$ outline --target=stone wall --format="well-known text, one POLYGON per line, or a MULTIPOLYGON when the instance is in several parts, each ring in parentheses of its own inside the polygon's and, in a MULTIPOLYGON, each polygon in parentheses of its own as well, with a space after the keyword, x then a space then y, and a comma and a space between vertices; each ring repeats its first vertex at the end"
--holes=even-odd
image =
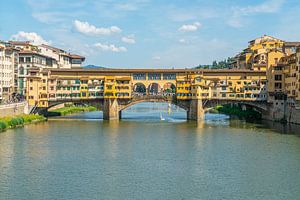
POLYGON ((264 113, 263 112, 262 118, 267 120, 276 121, 285 121, 289 123, 300 124, 300 107, 296 105, 297 106, 292 106, 289 102, 282 100, 275 100, 271 102, 270 102, 268 106, 268 112, 264 113))
POLYGON ((28 106, 27 102, 20 102, 22 103, 17 103, 4 105, 0 105, 0 117, 11 116, 23 114, 29 114, 28 106))
POLYGON ((299 108, 296 104, 296 106, 290 107, 288 107, 286 117, 287 115, 287 121, 291 123, 298 124, 300 124, 300 106, 299 108))
POLYGON ((51 111, 65 107, 65 106, 64 102, 63 104, 59 104, 48 109, 48 111, 51 111))

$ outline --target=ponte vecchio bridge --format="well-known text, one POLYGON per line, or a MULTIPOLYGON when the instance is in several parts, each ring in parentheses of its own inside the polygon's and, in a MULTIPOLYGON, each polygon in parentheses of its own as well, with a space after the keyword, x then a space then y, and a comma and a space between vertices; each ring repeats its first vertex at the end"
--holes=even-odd
POLYGON ((91 104, 95 105, 103 111, 104 119, 108 120, 121 118, 121 111, 130 106, 142 102, 168 102, 174 104, 187 111, 187 118, 190 120, 201 120, 204 116, 205 109, 220 104, 237 103, 252 107, 261 112, 267 111, 266 100, 267 100, 266 81, 266 72, 245 70, 230 70, 176 69, 82 69, 31 69, 29 73, 27 84, 27 98, 30 105, 38 110, 47 109, 56 105, 68 102, 91 104))

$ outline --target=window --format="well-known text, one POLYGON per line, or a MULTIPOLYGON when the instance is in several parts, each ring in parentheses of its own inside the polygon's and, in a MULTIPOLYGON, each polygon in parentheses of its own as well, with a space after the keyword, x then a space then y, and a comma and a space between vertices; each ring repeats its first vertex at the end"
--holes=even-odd
POLYGON ((24 62, 24 57, 19 57, 19 61, 20 63, 24 62))
POLYGON ((24 67, 21 66, 19 69, 19 71, 20 75, 24 75, 24 67))
POLYGON ((163 75, 163 79, 166 80, 175 80, 176 78, 176 74, 174 73, 164 73, 163 75))
POLYGON ((282 89, 282 84, 280 83, 275 83, 275 89, 282 89))
POLYGON ((161 80, 161 74, 159 73, 148 73, 148 79, 151 80, 161 80))
POLYGON ((275 80, 282 80, 282 75, 275 75, 275 80))

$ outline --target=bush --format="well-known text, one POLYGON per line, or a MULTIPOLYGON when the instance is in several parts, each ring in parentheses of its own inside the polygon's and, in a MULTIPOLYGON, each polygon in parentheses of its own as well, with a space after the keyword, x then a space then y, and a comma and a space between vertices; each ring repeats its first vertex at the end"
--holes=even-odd
POLYGON ((24 123, 24 122, 23 118, 19 117, 16 117, 12 118, 9 122, 9 126, 11 127, 15 127, 19 125, 23 125, 24 123))
POLYGON ((217 106, 216 109, 217 110, 221 113, 229 115, 233 115, 239 117, 239 118, 250 119, 261 119, 261 114, 258 112, 252 109, 248 109, 244 111, 242 109, 240 106, 235 106, 225 105, 223 106, 217 106))
POLYGON ((43 121, 47 119, 43 116, 39 115, 19 115, 21 116, 10 117, 6 117, 0 118, 0 131, 2 131, 8 128, 13 128, 19 126, 21 126, 25 124, 29 123, 33 121, 43 121))
POLYGON ((3 122, 5 121, 0 121, 0 131, 2 131, 6 129, 7 129, 8 126, 7 123, 3 122))
POLYGON ((57 109, 50 111, 49 111, 47 115, 50 116, 63 116, 75 113, 82 112, 89 112, 98 110, 94 107, 90 106, 68 106, 66 107, 65 107, 57 109))

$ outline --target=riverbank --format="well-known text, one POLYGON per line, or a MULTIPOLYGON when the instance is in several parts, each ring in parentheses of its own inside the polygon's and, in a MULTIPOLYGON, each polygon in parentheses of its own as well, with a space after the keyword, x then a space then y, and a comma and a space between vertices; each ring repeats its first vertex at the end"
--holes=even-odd
POLYGON ((31 114, 27 115, 23 114, 25 115, 9 116, 0 118, 0 132, 5 131, 5 130, 14 128, 26 125, 27 124, 35 123, 45 121, 48 119, 43 116, 39 115, 35 115, 31 114))
POLYGON ((254 120, 258 120, 262 118, 261 114, 258 112, 252 109, 243 110, 241 106, 232 105, 234 106, 229 105, 225 105, 223 106, 217 106, 209 111, 211 113, 215 113, 215 114, 219 113, 224 114, 231 116, 235 116, 241 119, 254 120))
POLYGON ((94 107, 90 106, 67 106, 65 107, 60 108, 53 110, 47 112, 49 113, 46 113, 46 117, 63 116, 72 114, 76 113, 85 112, 90 112, 98 110, 94 107))

